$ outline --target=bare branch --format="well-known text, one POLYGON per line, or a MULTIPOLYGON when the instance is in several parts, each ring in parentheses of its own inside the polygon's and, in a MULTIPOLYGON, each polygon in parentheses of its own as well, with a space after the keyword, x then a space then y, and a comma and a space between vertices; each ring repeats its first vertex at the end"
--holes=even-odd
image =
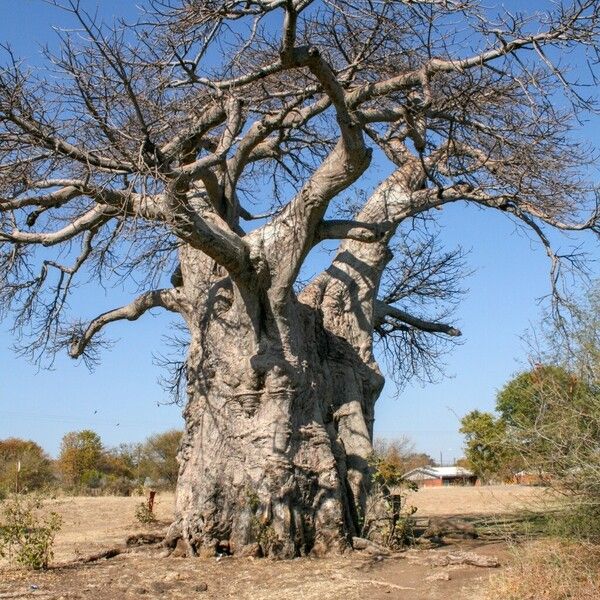
POLYGON ((350 239, 367 243, 380 241, 384 235, 391 227, 391 223, 363 223, 358 221, 346 220, 328 220, 321 223, 317 231, 316 237, 318 240, 333 239, 350 239))
POLYGON ((160 307, 175 313, 179 311, 183 300, 180 293, 177 289, 162 289, 144 293, 129 304, 102 314, 91 321, 81 336, 72 340, 69 353, 72 358, 77 358, 81 356, 94 336, 110 323, 120 320, 135 321, 150 309, 160 307))
POLYGON ((385 323, 395 326, 397 322, 414 327, 422 331, 434 333, 442 333, 448 336, 457 337, 462 335, 461 331, 450 325, 437 322, 428 321, 410 314, 394 306, 387 304, 379 299, 375 304, 375 327, 379 327, 385 323))

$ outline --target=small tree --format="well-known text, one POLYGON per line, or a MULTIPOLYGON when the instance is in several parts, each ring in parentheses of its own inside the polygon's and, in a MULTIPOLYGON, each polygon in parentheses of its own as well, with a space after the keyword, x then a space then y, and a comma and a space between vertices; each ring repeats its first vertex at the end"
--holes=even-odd
POLYGON ((41 447, 33 441, 16 438, 8 438, 0 441, 0 490, 8 491, 35 490, 49 484, 54 480, 51 460, 41 447), (19 490, 16 490, 17 476, 19 483, 19 490), (21 467, 17 475, 17 467, 21 467))
MULTIPOLYGON (((588 382, 563 366, 537 364, 533 369, 517 375, 498 392, 496 404, 497 416, 487 412, 473 411, 461 420, 461 431, 465 436, 465 454, 472 468, 483 479, 505 479, 521 470, 527 470, 545 482, 572 495, 587 494, 590 501, 600 489, 595 477, 600 471, 600 397, 596 383, 588 382)), ((585 357, 579 356, 578 360, 583 361, 585 357)))
POLYGON ((39 514, 43 503, 38 496, 14 494, 0 504, 0 558, 5 557, 24 567, 35 569, 46 569, 53 556, 53 547, 55 535, 62 525, 62 519, 55 511, 45 515, 39 514))
POLYGON ((514 456, 508 449, 506 443, 507 427, 502 418, 498 418, 490 413, 474 410, 461 419, 460 431, 465 437, 465 455, 470 467, 481 480, 488 481, 495 479, 502 480, 510 476, 511 472, 514 468, 514 456))
POLYGON ((148 477, 158 484, 165 485, 170 488, 174 488, 176 484, 179 470, 179 465, 177 461, 177 454, 182 438, 182 431, 173 429, 168 431, 150 436, 143 445, 142 454, 141 470, 144 476, 148 477))
POLYGON ((63 436, 57 466, 63 481, 66 485, 75 486, 94 484, 98 482, 105 464, 104 457, 104 449, 99 435, 91 430, 68 432, 63 436))
POLYGON ((402 475, 415 468, 435 464, 434 460, 430 455, 420 452, 416 452, 414 443, 408 437, 404 436, 400 438, 391 440, 379 439, 374 441, 374 453, 379 462, 381 468, 390 468, 402 475))

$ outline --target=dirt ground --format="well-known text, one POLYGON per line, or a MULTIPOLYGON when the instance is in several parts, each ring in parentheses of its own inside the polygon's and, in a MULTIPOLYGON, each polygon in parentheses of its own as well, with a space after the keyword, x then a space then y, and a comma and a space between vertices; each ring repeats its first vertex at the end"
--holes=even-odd
MULTIPOLYGON (((395 598, 406 600, 477 599, 484 582, 495 569, 466 565, 434 566, 448 562, 447 557, 458 551, 473 552, 480 556, 496 556, 502 566, 508 559, 508 547, 504 541, 460 540, 433 550, 416 549, 383 558, 358 552, 335 558, 317 559, 304 558, 279 562, 241 558, 186 559, 160 556, 161 549, 143 548, 94 563, 55 567, 46 572, 27 572, 0 566, 0 599, 19 598, 116 600, 135 598, 187 598, 276 600, 350 600, 368 598, 372 600, 395 598)), ((142 498, 103 497, 99 498, 59 498, 50 502, 51 507, 63 516, 64 524, 56 539, 54 563, 64 563, 113 547, 123 547, 125 538, 132 533, 163 530, 172 515, 173 495, 164 494, 157 497, 156 511, 159 522, 155 527, 141 527, 134 517, 135 508, 142 498)), ((423 489, 411 496, 408 503, 417 506, 420 517, 459 517, 504 515, 532 505, 541 492, 537 489, 514 486, 495 487, 423 489)))

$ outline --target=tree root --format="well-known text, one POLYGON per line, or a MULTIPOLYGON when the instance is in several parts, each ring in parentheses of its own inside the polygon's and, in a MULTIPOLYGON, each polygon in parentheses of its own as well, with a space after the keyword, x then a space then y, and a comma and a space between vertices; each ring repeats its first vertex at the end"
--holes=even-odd
POLYGON ((126 541, 127 547, 115 547, 85 556, 79 557, 73 560, 54 564, 50 567, 54 569, 61 568, 66 568, 113 558, 117 556, 134 552, 140 549, 140 547, 153 548, 161 548, 164 544, 164 536, 153 534, 137 534, 128 537, 126 541))

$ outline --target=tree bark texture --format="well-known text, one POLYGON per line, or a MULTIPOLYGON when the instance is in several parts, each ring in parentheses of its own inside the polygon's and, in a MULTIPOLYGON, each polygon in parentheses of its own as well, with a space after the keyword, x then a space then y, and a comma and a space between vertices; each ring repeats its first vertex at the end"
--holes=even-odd
POLYGON ((361 313, 354 311, 358 288, 325 273, 298 298, 290 294, 287 303, 272 302, 268 293, 240 289, 216 264, 192 249, 182 251, 182 271, 186 297, 191 300, 186 316, 192 335, 188 358, 188 402, 185 408, 185 433, 180 452, 180 475, 177 489, 176 518, 169 536, 172 544, 180 537, 189 555, 212 554, 221 546, 239 554, 260 548, 262 555, 289 558, 300 555, 344 551, 353 535, 357 536, 368 489, 374 404, 383 386, 383 378, 371 354, 368 324, 361 323, 361 313))

